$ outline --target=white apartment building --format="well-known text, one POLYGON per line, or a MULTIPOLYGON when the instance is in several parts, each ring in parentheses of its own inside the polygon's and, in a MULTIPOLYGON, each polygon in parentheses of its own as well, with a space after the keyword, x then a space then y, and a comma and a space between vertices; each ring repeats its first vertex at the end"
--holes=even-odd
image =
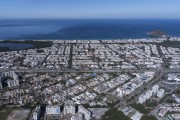
POLYGON ((51 106, 50 105, 46 107, 46 115, 55 115, 60 114, 61 110, 59 105, 51 106))

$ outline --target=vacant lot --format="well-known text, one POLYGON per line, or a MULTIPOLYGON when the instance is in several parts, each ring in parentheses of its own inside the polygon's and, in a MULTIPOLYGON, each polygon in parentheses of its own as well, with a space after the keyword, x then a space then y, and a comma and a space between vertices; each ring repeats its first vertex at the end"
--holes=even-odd
POLYGON ((11 114, 9 115, 7 120, 26 120, 28 115, 29 115, 30 111, 29 109, 19 109, 17 110, 13 110, 11 114))
POLYGON ((2 108, 4 109, 0 110, 0 120, 6 120, 8 116, 13 110, 13 108, 2 108))

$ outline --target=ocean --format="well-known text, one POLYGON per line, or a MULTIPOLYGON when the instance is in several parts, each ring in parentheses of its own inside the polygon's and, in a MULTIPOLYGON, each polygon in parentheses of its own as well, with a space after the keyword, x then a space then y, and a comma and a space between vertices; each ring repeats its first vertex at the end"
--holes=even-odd
POLYGON ((169 35, 171 36, 180 37, 180 20, 176 19, 0 19, 0 39, 5 40, 37 40, 41 39, 52 40, 58 39, 67 40, 73 40, 92 39, 96 39, 100 40, 105 39, 127 39, 146 38, 150 38, 151 36, 145 34, 154 30, 159 30, 163 31, 169 35))

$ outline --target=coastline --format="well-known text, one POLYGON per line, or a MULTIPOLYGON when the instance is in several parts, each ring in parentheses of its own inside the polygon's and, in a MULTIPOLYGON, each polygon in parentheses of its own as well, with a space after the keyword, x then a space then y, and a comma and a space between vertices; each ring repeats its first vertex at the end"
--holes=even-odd
MULTIPOLYGON (((82 43, 96 44, 100 41, 103 41, 103 43, 110 44, 128 44, 137 43, 135 44, 142 43, 147 44, 147 43, 163 45, 168 46, 173 46, 180 47, 176 45, 180 45, 180 38, 178 37, 168 37, 170 38, 165 37, 163 38, 152 38, 134 39, 125 39, 105 40, 107 39, 101 40, 0 40, 0 44, 7 44, 5 43, 12 44, 29 44, 33 46, 23 49, 17 49, 19 50, 36 49, 44 48, 49 47, 50 47, 54 44, 59 44, 64 43, 71 44, 82 43)), ((0 47, 0 52, 16 51, 18 50, 13 50, 8 47, 0 47)))
POLYGON ((75 43, 77 41, 83 41, 81 42, 86 41, 103 41, 109 43, 107 42, 118 43, 127 43, 136 42, 134 43, 142 42, 146 43, 147 42, 158 42, 156 43, 162 42, 167 40, 172 41, 180 41, 180 37, 168 37, 170 38, 164 37, 161 37, 157 38, 145 38, 135 39, 137 38, 131 39, 73 39, 75 40, 67 39, 54 39, 48 40, 50 39, 45 40, 47 39, 31 40, 25 40, 25 39, 23 40, 19 39, 21 40, 11 39, 13 40, 8 39, 10 40, 2 39, 0 41, 1 44, 2 42, 5 43, 17 42, 17 44, 22 42, 26 43, 33 42, 49 42, 58 43, 58 41, 64 41, 72 43, 74 42, 75 43))

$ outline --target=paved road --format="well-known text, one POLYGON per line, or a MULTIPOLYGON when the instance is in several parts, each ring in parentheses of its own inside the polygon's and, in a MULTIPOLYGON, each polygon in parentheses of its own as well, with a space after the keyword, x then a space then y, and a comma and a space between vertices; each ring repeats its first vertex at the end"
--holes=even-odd
POLYGON ((77 73, 83 72, 81 73, 88 72, 92 72, 103 73, 107 73, 118 72, 116 73, 123 72, 137 72, 152 71, 163 71, 167 73, 172 72, 180 72, 180 68, 178 68, 174 69, 171 68, 167 69, 139 69, 141 70, 133 69, 105 69, 107 70, 103 69, 99 69, 89 70, 85 70, 81 69, 83 70, 66 69, 65 70, 63 69, 0 69, 0 72, 6 72, 10 71, 21 72, 25 72, 29 73, 27 72, 44 73, 42 72, 49 73, 54 73, 52 72, 60 73, 64 73, 79 72, 77 73))
POLYGON ((141 91, 145 88, 149 89, 153 84, 151 83, 158 82, 165 73, 178 72, 180 72, 180 68, 178 68, 174 69, 176 68, 171 69, 173 68, 166 69, 161 68, 157 69, 139 69, 141 70, 133 69, 110 69, 102 70, 104 69, 88 70, 78 70, 68 69, 64 70, 60 69, 14 69, 16 70, 10 69, 0 69, 0 72, 4 72, 13 71, 18 72, 22 73, 20 72, 35 73, 77 73, 82 72, 82 73, 86 72, 90 72, 91 74, 91 72, 104 73, 109 73, 118 72, 116 73, 123 72, 139 72, 152 71, 156 72, 156 74, 155 79, 148 82, 143 85, 142 87, 138 88, 132 93, 127 97, 120 101, 120 103, 119 103, 114 107, 121 107, 121 109, 124 105, 125 106, 130 103, 126 103, 126 101, 136 94, 139 94, 143 92, 141 91))
POLYGON ((156 83, 161 81, 162 80, 161 77, 165 75, 167 73, 176 72, 180 72, 180 69, 158 69, 160 70, 156 70, 156 75, 153 80, 150 81, 146 83, 142 86, 138 88, 127 97, 121 99, 119 103, 114 107, 119 108, 123 108, 128 105, 136 101, 138 98, 143 92, 141 92, 145 89, 144 88, 150 89, 154 84, 152 83, 156 83), (126 101, 129 100, 130 100, 133 95, 135 98, 129 102, 126 101), (137 94, 137 96, 134 95, 137 94))
POLYGON ((158 82, 162 79, 161 78, 164 74, 164 72, 162 71, 158 71, 155 76, 154 79, 153 79, 150 81, 144 84, 142 84, 144 85, 138 88, 133 92, 130 94, 128 95, 130 96, 121 99, 120 102, 114 107, 118 108, 121 107, 119 108, 123 108, 129 104, 130 104, 136 101, 138 97, 142 94, 144 89, 147 88, 147 90, 151 88, 154 84, 152 84, 158 82), (132 101, 131 99, 132 95, 133 96, 135 97, 132 101), (131 100, 130 102, 127 102, 127 100, 131 100), (134 95, 137 94, 137 96, 134 95))
MULTIPOLYGON (((157 105, 148 115, 152 115, 157 116, 155 117, 159 119, 157 120, 164 120, 157 115, 158 111, 157 113, 158 109, 159 108, 163 106, 161 105, 166 103, 164 102, 170 97, 166 97, 166 98, 163 102, 163 103, 157 105)), ((167 94, 171 95, 176 91, 179 86, 180 85, 177 86, 172 89, 171 90, 168 94, 166 93, 163 97, 166 95, 169 95, 167 94)))

